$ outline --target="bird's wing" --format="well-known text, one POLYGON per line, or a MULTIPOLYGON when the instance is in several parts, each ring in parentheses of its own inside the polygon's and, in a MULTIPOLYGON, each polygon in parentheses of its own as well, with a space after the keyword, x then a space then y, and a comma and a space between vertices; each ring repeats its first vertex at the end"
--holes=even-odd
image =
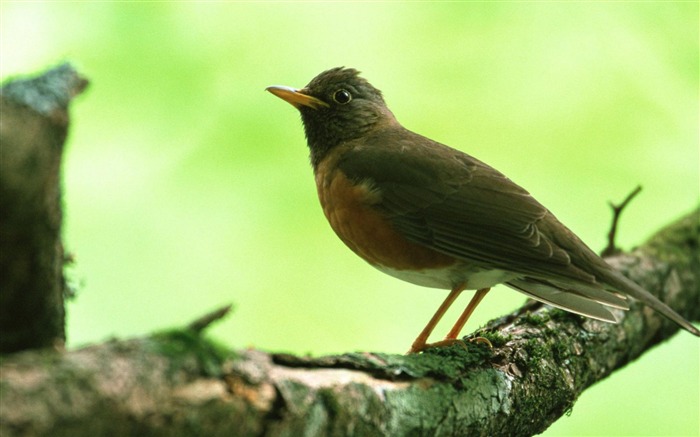
POLYGON ((585 284, 602 291, 602 286, 597 283, 595 272, 586 271, 574 261, 587 257, 605 264, 525 190, 491 167, 472 157, 406 130, 385 130, 364 138, 362 143, 348 148, 338 162, 339 167, 350 179, 370 182, 381 196, 377 207, 390 218, 395 228, 410 240, 476 265, 519 273, 543 281, 559 280, 563 286, 571 282, 585 284))

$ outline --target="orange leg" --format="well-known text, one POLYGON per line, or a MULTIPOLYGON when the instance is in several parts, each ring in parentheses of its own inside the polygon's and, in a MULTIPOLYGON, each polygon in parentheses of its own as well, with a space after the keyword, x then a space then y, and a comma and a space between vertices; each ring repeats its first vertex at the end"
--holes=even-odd
POLYGON ((456 322, 445 338, 445 340, 451 340, 456 339, 462 329, 475 309, 481 301, 486 295, 489 292, 490 288, 485 288, 477 290, 462 314, 456 322))
POLYGON ((417 353, 425 349, 428 338, 438 323, 445 313, 465 288, 466 284, 462 283, 454 287, 422 331, 413 343, 408 353, 417 353))

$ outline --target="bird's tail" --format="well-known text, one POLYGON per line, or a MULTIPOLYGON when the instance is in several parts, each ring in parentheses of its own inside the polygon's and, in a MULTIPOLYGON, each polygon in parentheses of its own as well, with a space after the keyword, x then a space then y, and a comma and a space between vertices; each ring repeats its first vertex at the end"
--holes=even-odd
POLYGON ((631 297, 644 303, 674 322, 684 329, 696 336, 700 337, 700 329, 696 328, 693 324, 656 297, 640 286, 620 273, 612 270, 611 274, 606 278, 609 283, 631 297))

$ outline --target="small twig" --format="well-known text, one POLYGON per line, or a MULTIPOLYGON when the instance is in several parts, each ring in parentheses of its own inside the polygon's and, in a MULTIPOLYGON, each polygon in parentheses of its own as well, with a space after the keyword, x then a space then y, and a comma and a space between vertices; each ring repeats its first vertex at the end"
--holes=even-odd
POLYGON ((615 241, 619 219, 623 210, 630 202, 642 189, 641 185, 639 185, 625 198, 623 202, 618 205, 616 205, 610 201, 609 204, 613 211, 613 218, 611 228, 608 234, 608 246, 602 251, 601 256, 606 257, 619 253, 621 250, 615 246, 615 241))
POLYGON ((209 313, 197 319, 190 323, 187 327, 191 330, 197 333, 201 333, 205 329, 211 324, 216 321, 221 319, 227 315, 231 310, 234 305, 230 304, 209 313))

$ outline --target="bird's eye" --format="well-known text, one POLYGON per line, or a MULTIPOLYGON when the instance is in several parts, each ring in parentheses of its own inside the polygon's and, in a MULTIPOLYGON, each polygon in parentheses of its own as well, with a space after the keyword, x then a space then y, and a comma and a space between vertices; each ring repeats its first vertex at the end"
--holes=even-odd
POLYGON ((344 89, 341 89, 336 91, 333 95, 333 100, 339 104, 343 105, 349 103, 352 99, 352 95, 348 91, 344 89))

